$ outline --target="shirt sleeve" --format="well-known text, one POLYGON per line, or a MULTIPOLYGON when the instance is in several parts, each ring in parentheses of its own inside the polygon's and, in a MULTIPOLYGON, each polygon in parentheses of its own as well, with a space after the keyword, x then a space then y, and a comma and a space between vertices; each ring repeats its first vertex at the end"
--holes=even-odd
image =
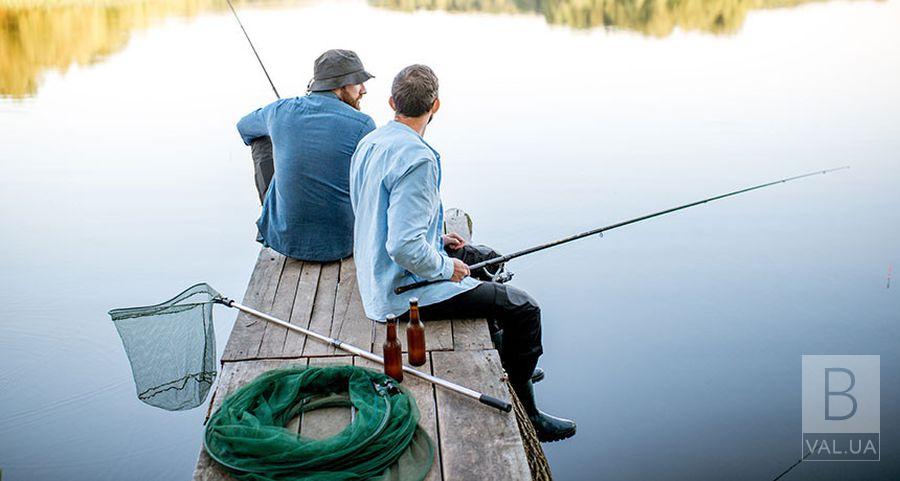
POLYGON ((243 117, 237 124, 237 128, 245 145, 249 145, 253 140, 261 137, 270 136, 268 125, 269 118, 276 108, 279 102, 275 102, 252 112, 243 117))
POLYGON ((428 280, 451 279, 454 269, 453 262, 447 255, 440 252, 426 239, 429 222, 435 209, 439 208, 440 203, 436 165, 430 159, 424 158, 410 166, 395 182, 390 190, 389 203, 387 214, 387 231, 386 250, 392 260, 413 274, 428 280))

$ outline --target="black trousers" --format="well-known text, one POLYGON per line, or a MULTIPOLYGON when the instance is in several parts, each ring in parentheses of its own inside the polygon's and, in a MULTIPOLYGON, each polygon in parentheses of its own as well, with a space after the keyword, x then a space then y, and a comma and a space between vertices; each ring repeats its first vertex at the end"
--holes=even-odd
MULTIPOLYGON (((541 312, 538 303, 526 292, 513 286, 486 281, 473 289, 436 304, 420 307, 423 319, 473 318, 487 318, 493 331, 502 330, 501 343, 499 350, 503 366, 513 383, 524 383, 530 378, 540 356, 543 352, 541 341, 541 312)), ((487 249, 468 246, 448 253, 452 257, 461 259, 469 265, 498 255, 487 249)))
POLYGON ((254 170, 254 177, 261 204, 263 204, 268 187, 274 174, 273 146, 270 137, 261 137, 251 141, 251 156, 253 160, 254 170))

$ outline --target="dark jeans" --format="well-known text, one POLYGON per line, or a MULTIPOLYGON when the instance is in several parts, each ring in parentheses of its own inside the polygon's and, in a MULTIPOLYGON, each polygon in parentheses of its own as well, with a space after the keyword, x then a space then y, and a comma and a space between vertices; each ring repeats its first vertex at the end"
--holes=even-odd
POLYGON ((265 196, 274 173, 273 147, 270 137, 261 137, 251 141, 251 156, 253 160, 256 186, 259 196, 261 205, 264 202, 265 196))
MULTIPOLYGON (((529 380, 542 352, 541 335, 541 311, 536 301, 525 291, 509 285, 486 281, 473 289, 436 304, 420 307, 423 319, 437 319, 460 318, 487 318, 492 329, 492 335, 496 329, 502 330, 502 344, 499 349, 503 366, 513 383, 521 383, 529 380)), ((496 253, 490 254, 467 245, 462 249, 447 253, 452 257, 460 259, 470 264, 494 257, 496 253)))

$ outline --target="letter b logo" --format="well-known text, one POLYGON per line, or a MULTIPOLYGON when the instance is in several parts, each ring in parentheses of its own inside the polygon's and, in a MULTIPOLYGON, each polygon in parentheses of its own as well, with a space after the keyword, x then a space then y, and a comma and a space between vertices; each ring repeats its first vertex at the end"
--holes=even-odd
MULTIPOLYGON (((825 419, 830 421, 839 420, 845 420, 850 418, 857 412, 857 399, 849 393, 853 388, 856 382, 854 374, 850 369, 835 367, 825 368, 825 419), (836 396, 844 397, 850 400, 852 406, 847 414, 838 416, 832 415, 831 402, 832 397, 838 397, 836 396), (845 390, 837 391, 832 391, 834 377, 843 377, 838 374, 833 376, 833 373, 844 373, 849 382, 845 390)), ((835 386, 838 382, 839 381, 835 381, 835 386)))
POLYGON ((876 461, 880 459, 880 357, 876 355, 803 355, 802 360, 802 456, 805 461, 876 461))

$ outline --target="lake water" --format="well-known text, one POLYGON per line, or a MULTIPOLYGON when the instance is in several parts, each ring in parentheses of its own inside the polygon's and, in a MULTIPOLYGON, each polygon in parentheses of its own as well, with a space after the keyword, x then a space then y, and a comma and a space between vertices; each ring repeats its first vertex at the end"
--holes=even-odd
MULTIPOLYGON (((362 106, 380 125, 390 119, 387 97, 392 76, 408 63, 428 63, 440 76, 443 107, 426 136, 444 155, 444 205, 464 208, 475 218, 475 240, 508 251, 725 191, 818 169, 851 164, 850 170, 782 185, 651 221, 512 262, 517 282, 543 304, 546 379, 537 389, 544 409, 579 421, 576 438, 544 446, 557 480, 714 479, 771 480, 800 457, 800 363, 802 354, 880 354, 882 461, 871 463, 803 463, 783 479, 872 480, 900 478, 900 386, 900 280, 888 288, 888 267, 900 272, 900 1, 684 2, 442 2, 438 1, 238 3, 240 14, 282 95, 302 95, 315 57, 327 48, 354 48, 374 75, 362 106)), ((233 128, 238 117, 274 98, 231 14, 219 2, 148 0, 135 4, 61 2, 54 9, 26 2, 0 2, 0 212, 2 216, 0 356, 0 467, 4 480, 156 480, 189 478, 200 446, 204 408, 178 413, 159 411, 136 400, 127 359, 106 311, 112 307, 159 302, 197 281, 207 281, 226 295, 241 296, 258 250, 253 223, 259 211, 248 153, 233 128)), ((221 352, 235 314, 220 309, 215 320, 221 352)))

